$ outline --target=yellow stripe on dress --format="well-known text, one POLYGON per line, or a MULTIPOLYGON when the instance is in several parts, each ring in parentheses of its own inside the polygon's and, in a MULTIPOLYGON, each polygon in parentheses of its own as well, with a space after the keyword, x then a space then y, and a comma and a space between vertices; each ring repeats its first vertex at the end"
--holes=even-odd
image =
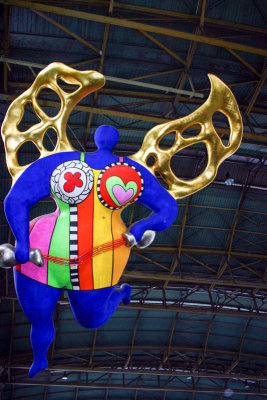
MULTIPOLYGON (((130 255, 130 248, 124 245, 124 246, 114 249, 114 264, 113 270, 112 285, 116 285, 120 278, 127 263, 128 259, 130 255)), ((121 219, 121 214, 124 208, 120 208, 122 209, 113 211, 112 218, 112 227, 113 235, 115 240, 122 237, 122 234, 126 231, 126 227, 121 219)))
MULTIPOLYGON (((94 174, 94 205, 93 228, 93 247, 98 246, 113 240, 112 231, 112 210, 104 206, 100 201, 97 194, 97 185, 98 177, 101 171, 99 170, 93 170, 94 174)), ((111 286, 112 284, 113 262, 113 250, 96 255, 98 256, 93 257, 93 277, 94 289, 98 289, 111 286)))

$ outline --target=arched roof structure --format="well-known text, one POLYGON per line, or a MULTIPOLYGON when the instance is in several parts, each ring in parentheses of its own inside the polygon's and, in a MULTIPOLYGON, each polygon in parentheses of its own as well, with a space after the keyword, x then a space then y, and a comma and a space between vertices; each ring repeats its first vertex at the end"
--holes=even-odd
MULTIPOLYGON (((56 60, 81 70, 97 70, 109 77, 105 86, 94 95, 86 97, 73 111, 68 122, 68 136, 75 148, 90 151, 94 149, 93 136, 96 127, 105 124, 114 125, 120 131, 120 141, 116 148, 116 155, 134 154, 140 146, 145 133, 156 124, 188 115, 202 104, 209 94, 208 72, 217 75, 232 89, 240 108, 244 125, 244 136, 238 152, 223 163, 214 182, 208 187, 190 197, 178 201, 179 213, 173 227, 157 235, 155 242, 145 250, 134 250, 121 280, 133 286, 132 303, 121 307, 101 329, 89 331, 79 326, 72 314, 65 293, 60 300, 54 316, 56 336, 50 350, 48 369, 31 381, 27 375, 32 358, 29 335, 30 327, 16 299, 12 272, 1 270, 1 315, 0 346, 2 365, 1 399, 6 400, 49 400, 118 399, 141 400, 215 400, 227 398, 238 400, 258 400, 267 397, 267 307, 266 303, 267 183, 266 135, 267 123, 266 92, 267 23, 264 2, 244 0, 239 1, 215 0, 163 1, 61 0, 45 1, 1 0, 1 62, 0 117, 2 122, 9 103, 29 86, 40 69, 56 60), (226 177, 235 179, 230 187, 225 184, 226 177)), ((172 161, 172 169, 179 177, 190 179, 202 170, 206 162, 205 147, 195 145, 177 154, 172 161)), ((1 141, 0 199, 2 204, 12 182, 5 165, 4 147, 1 141)), ((60 102, 53 92, 45 91, 40 94, 40 103, 48 113, 56 113, 60 102)), ((127 225, 147 215, 147 210, 135 204, 123 214, 127 225)), ((224 115, 216 113, 213 120, 225 144, 229 140, 229 127, 224 115)), ((1 211, 0 243, 12 242, 13 238, 4 216, 1 211)), ((18 155, 22 163, 26 164, 35 158, 35 148, 26 144, 18 155)), ((49 211, 54 207, 48 198, 32 209, 32 217, 49 211)), ((35 122, 35 115, 29 106, 21 123, 21 129, 25 129, 35 122)), ((47 148, 53 148, 55 139, 51 131, 44 137, 47 148)), ((171 135, 162 145, 171 146, 171 135)))

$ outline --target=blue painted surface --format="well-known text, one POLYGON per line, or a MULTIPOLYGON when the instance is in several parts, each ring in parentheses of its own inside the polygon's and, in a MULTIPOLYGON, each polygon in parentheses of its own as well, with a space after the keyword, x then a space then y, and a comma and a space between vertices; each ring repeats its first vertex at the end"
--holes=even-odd
MULTIPOLYGON (((62 290, 38 282, 27 277, 14 269, 14 279, 17 295, 22 308, 25 314, 31 323, 31 341, 34 357, 34 361, 29 371, 29 376, 33 378, 36 375, 41 371, 47 368, 48 364, 46 356, 49 348, 54 338, 55 333, 53 321, 53 313, 61 294, 62 290)), ((75 291, 69 290, 68 295, 73 313, 78 322, 84 327, 94 329, 98 328, 104 324, 112 315, 115 311, 120 303, 129 304, 130 302, 131 286, 124 284, 119 288, 112 286, 107 288, 90 291, 75 291)))
MULTIPOLYGON (((38 160, 28 167, 18 179, 10 191, 5 200, 5 212, 7 219, 16 239, 16 248, 15 255, 19 263, 24 263, 28 261, 29 257, 29 212, 31 207, 43 198, 49 196, 50 192, 50 178, 52 173, 57 166, 66 161, 73 160, 80 160, 80 152, 65 152, 63 153, 55 154, 38 160)), ((168 192, 160 185, 155 177, 145 168, 128 158, 124 158, 128 163, 137 167, 140 171, 144 180, 144 190, 142 195, 138 201, 153 211, 150 216, 138 222, 131 227, 130 231, 135 237, 138 242, 146 230, 150 230, 161 231, 168 228, 174 221, 178 210, 176 202, 168 192)), ((98 151, 91 153, 87 153, 85 160, 92 168, 100 170, 113 162, 117 162, 119 158, 110 151, 117 144, 119 137, 118 131, 114 128, 110 126, 103 126, 98 128, 95 134, 95 140, 98 147, 98 151)))
MULTIPOLYGON (((29 260, 29 210, 37 202, 50 194, 50 177, 55 168, 63 162, 75 159, 80 160, 80 152, 67 152, 53 155, 38 160, 28 167, 18 179, 5 200, 5 210, 8 221, 16 239, 16 248, 15 255, 20 264, 29 260)), ((31 333, 31 340, 34 356, 34 361, 29 372, 29 376, 33 377, 48 367, 46 356, 48 349, 54 338, 53 312, 61 293, 61 289, 54 288, 35 281, 14 270, 14 276, 17 295, 24 312, 32 324, 31 333)), ((127 305, 130 301, 131 286, 125 284, 118 288, 112 287, 88 291, 68 291, 71 308, 76 319, 84 328, 97 328, 105 323, 111 316, 121 302, 127 305)), ((146 230, 162 231, 171 225, 177 215, 177 204, 171 195, 160 185, 155 177, 145 168, 130 159, 124 158, 126 162, 137 167, 141 173, 144 181, 144 189, 139 201, 153 212, 148 217, 137 222, 130 228, 130 232, 135 236, 136 242, 140 240, 146 230)), ((102 170, 105 166, 118 161, 118 157, 114 155, 111 151, 120 138, 117 130, 110 126, 100 126, 95 133, 95 142, 98 148, 97 152, 86 154, 85 161, 94 169, 102 170)))

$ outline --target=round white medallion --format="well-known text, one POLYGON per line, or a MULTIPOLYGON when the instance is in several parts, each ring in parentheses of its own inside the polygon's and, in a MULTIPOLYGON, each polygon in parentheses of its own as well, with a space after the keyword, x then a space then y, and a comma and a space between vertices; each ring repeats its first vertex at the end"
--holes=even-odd
POLYGON ((93 172, 89 165, 84 162, 77 160, 68 161, 61 164, 54 170, 51 176, 50 183, 51 188, 54 194, 61 200, 66 203, 71 204, 76 204, 80 203, 86 199, 90 193, 92 189, 94 180, 93 172))

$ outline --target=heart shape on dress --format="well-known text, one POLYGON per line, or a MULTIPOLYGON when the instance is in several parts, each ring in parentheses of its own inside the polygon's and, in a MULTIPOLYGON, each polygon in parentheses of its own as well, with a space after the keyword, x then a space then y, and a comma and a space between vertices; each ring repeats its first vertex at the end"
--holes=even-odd
POLYGON ((108 178, 106 182, 106 188, 108 192, 108 193, 115 204, 119 207, 125 204, 131 200, 136 194, 138 189, 136 182, 132 181, 127 182, 126 186, 123 181, 120 177, 116 176, 115 176, 108 178))

